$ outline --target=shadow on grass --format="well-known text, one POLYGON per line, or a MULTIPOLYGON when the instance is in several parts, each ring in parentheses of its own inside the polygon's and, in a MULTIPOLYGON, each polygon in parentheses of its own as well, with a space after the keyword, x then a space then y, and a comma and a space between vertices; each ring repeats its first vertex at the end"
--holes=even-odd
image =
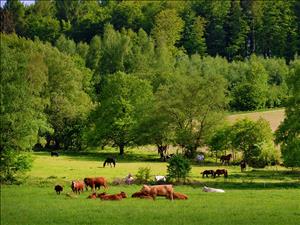
MULTIPOLYGON (((108 157, 113 157, 115 158, 117 162, 161 162, 158 155, 152 154, 143 154, 129 153, 122 155, 122 156, 115 152, 59 152, 59 155, 62 156, 71 158, 75 160, 90 161, 97 161, 104 162, 104 160, 108 157)), ((35 155, 42 156, 49 156, 51 159, 51 156, 49 152, 34 152, 35 155)))

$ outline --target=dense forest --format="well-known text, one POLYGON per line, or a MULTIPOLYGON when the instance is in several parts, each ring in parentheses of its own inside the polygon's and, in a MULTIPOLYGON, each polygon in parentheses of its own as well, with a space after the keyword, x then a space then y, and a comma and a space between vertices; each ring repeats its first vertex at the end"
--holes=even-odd
MULTIPOLYGON (((1 11, 1 170, 10 176, 19 169, 24 169, 30 160, 22 151, 30 149, 49 149, 82 150, 90 146, 114 145, 123 155, 125 147, 132 145, 156 145, 161 155, 168 145, 173 144, 182 147, 188 157, 193 157, 198 147, 210 145, 213 149, 224 150, 225 143, 222 148, 214 148, 214 139, 224 131, 223 123, 225 111, 245 111, 276 107, 287 107, 288 117, 277 133, 277 143, 283 143, 287 159, 293 165, 300 165, 299 146, 299 86, 300 59, 297 54, 300 49, 300 2, 296 0, 284 1, 229 0, 224 1, 126 1, 39 0, 27 7, 17 0, 7 0, 1 11)), ((261 150, 271 147, 272 136, 267 128, 257 128, 267 140, 258 137, 261 150)), ((240 128, 251 126, 266 127, 263 121, 254 124, 243 122, 240 128)), ((243 154, 253 148, 252 142, 243 154)), ((235 148, 244 149, 236 143, 235 148)))

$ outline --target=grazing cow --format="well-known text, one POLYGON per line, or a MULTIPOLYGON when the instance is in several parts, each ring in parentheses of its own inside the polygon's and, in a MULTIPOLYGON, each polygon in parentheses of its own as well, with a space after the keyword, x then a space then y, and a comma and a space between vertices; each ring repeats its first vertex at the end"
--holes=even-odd
POLYGON ((143 185, 143 188, 141 190, 143 193, 151 195, 155 201, 156 196, 168 196, 172 201, 173 199, 173 191, 174 193, 173 186, 171 185, 152 185, 154 186, 143 185))
POLYGON ((139 198, 148 199, 152 199, 153 201, 153 198, 150 194, 144 193, 140 191, 141 192, 135 192, 134 195, 133 193, 131 197, 134 198, 139 198))
MULTIPOLYGON (((173 199, 183 200, 187 200, 188 198, 188 196, 184 194, 178 192, 174 192, 173 195, 173 199)), ((170 197, 165 197, 168 198, 170 197)))
POLYGON ((61 194, 59 193, 63 191, 63 187, 60 185, 56 185, 54 189, 58 195, 59 194, 61 194))
POLYGON ((242 171, 246 170, 246 161, 244 160, 243 159, 240 163, 241 172, 244 172, 242 171))
POLYGON ((84 188, 85 185, 83 181, 72 181, 71 187, 73 192, 77 194, 78 192, 80 195, 80 192, 83 192, 84 188))
POLYGON ((155 181, 158 182, 166 182, 166 177, 164 176, 155 176, 155 181))
POLYGON ((106 189, 108 188, 106 179, 103 177, 97 177, 93 178, 84 178, 84 181, 86 188, 87 191, 89 186, 93 190, 100 189, 101 185, 102 186, 106 189))
POLYGON ((214 177, 215 179, 216 175, 220 176, 220 175, 224 174, 224 177, 227 178, 228 177, 228 173, 226 169, 217 169, 214 173, 214 177))
POLYGON ((232 154, 229 154, 225 156, 226 155, 224 155, 220 157, 220 161, 221 161, 223 165, 225 164, 229 165, 229 162, 232 156, 232 154))
POLYGON ((123 192, 121 192, 118 194, 114 194, 110 195, 103 193, 99 194, 98 197, 102 200, 122 200, 123 198, 127 198, 127 197, 126 193, 122 191, 123 192))
POLYGON ((202 190, 205 192, 213 192, 224 193, 225 191, 221 189, 217 189, 204 186, 202 190))
POLYGON ((55 156, 58 157, 59 155, 59 153, 57 152, 51 151, 51 157, 55 156))
POLYGON ((103 165, 104 169, 107 163, 110 165, 111 168, 113 163, 114 167, 115 167, 116 163, 116 160, 114 159, 115 158, 109 157, 104 161, 103 165))
POLYGON ((210 173, 212 178, 213 176, 214 178, 214 171, 212 170, 206 170, 202 172, 201 172, 203 179, 205 174, 206 176, 207 178, 210 173))

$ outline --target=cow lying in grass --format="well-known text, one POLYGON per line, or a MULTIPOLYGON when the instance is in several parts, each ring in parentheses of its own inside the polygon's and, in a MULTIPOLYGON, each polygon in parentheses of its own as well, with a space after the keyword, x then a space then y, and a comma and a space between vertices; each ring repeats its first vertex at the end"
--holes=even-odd
POLYGON ((134 198, 150 199, 154 200, 153 199, 153 198, 150 194, 144 193, 140 191, 141 192, 135 192, 134 195, 133 193, 131 197, 134 198))
POLYGON ((225 191, 221 189, 217 189, 204 186, 203 189, 204 192, 213 192, 224 193, 225 191))
MULTIPOLYGON (((188 196, 179 192, 174 192, 173 195, 173 199, 183 200, 187 200, 188 198, 188 196)), ((171 198, 167 197, 165 198, 169 199, 171 198)))
POLYGON ((122 200, 123 198, 127 198, 127 196, 125 192, 121 192, 118 194, 111 194, 111 195, 104 193, 98 194, 98 197, 102 200, 122 200))
POLYGON ((97 198, 97 194, 95 192, 91 194, 86 198, 91 199, 96 199, 97 198))
POLYGON ((164 196, 169 197, 169 199, 173 200, 173 192, 174 194, 173 186, 171 185, 152 185, 154 186, 143 185, 143 189, 142 187, 141 192, 146 194, 152 196, 155 201, 156 196, 164 196))

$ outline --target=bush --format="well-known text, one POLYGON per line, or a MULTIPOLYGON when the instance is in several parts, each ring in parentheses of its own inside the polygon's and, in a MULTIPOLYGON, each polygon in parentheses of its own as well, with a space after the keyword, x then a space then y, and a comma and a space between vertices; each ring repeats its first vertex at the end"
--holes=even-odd
POLYGON ((168 179, 176 179, 177 182, 179 182, 181 178, 182 179, 183 179, 185 183, 186 179, 186 177, 187 177, 191 169, 191 166, 189 160, 178 154, 179 155, 175 155, 169 160, 167 168, 168 176, 167 174, 168 179))
POLYGON ((148 182, 150 178, 150 174, 151 170, 149 167, 141 167, 138 169, 138 173, 136 174, 137 182, 144 183, 144 182, 148 182))
POLYGON ((1 183, 13 183, 17 181, 18 176, 29 170, 31 168, 33 159, 32 158, 30 154, 26 152, 20 153, 13 151, 6 150, 6 151, 1 152, 1 162, 0 166, 1 170, 0 179, 1 183))

